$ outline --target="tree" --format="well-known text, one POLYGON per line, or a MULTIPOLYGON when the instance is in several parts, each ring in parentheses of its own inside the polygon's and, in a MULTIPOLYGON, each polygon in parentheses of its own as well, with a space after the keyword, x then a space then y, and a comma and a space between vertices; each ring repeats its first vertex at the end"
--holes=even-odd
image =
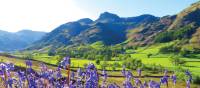
POLYGON ((181 39, 190 38, 191 36, 195 31, 192 27, 192 25, 187 25, 183 27, 181 27, 181 28, 168 31, 163 32, 159 34, 155 37, 155 42, 162 43, 167 42, 178 39, 180 40, 181 39))
POLYGON ((94 62, 98 65, 100 65, 100 60, 98 59, 94 62))
POLYGON ((115 71, 116 69, 116 67, 113 63, 112 65, 112 70, 115 71))
POLYGON ((51 49, 48 51, 48 55, 51 56, 55 56, 56 52, 55 49, 51 49))
POLYGON ((129 69, 133 69, 134 70, 140 67, 142 67, 142 65, 143 65, 141 60, 139 59, 128 58, 128 59, 123 62, 123 66, 124 65, 129 69))
POLYGON ((173 32, 165 32, 161 33, 157 36, 155 38, 155 42, 161 43, 168 42, 172 40, 173 40, 173 32))
POLYGON ((102 61, 104 62, 100 64, 101 68, 102 69, 106 69, 106 68, 108 65, 107 61, 102 61))
POLYGON ((177 46, 173 44, 174 45, 168 45, 160 48, 159 51, 161 53, 165 53, 163 54, 168 53, 179 53, 181 49, 181 47, 177 46))
POLYGON ((24 58, 25 59, 33 59, 33 57, 32 53, 25 53, 24 58))
POLYGON ((189 50, 183 49, 182 49, 180 53, 181 56, 186 57, 187 57, 190 52, 189 50))
POLYGON ((177 66, 178 65, 182 65, 186 63, 183 59, 181 59, 177 56, 172 56, 170 59, 171 63, 177 66))
POLYGON ((150 54, 147 54, 148 59, 149 58, 154 54, 149 53, 150 54))

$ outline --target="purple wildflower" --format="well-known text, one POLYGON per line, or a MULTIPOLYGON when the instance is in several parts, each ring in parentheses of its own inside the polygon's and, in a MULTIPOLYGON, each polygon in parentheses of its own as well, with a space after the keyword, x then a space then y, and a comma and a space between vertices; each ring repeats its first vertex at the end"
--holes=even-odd
POLYGON ((190 88, 190 80, 187 80, 186 83, 186 88, 190 88))
POLYGON ((160 84, 154 81, 150 80, 149 84, 149 88, 160 88, 160 84))
POLYGON ((191 83, 192 79, 192 75, 189 70, 186 70, 185 73, 185 75, 189 77, 188 79, 191 83))
POLYGON ((77 71, 77 77, 81 76, 82 72, 81 68, 78 68, 77 71))
POLYGON ((126 74, 126 78, 127 80, 131 80, 133 77, 133 73, 132 75, 131 71, 127 71, 126 74))
POLYGON ((31 68, 32 64, 32 61, 31 60, 27 60, 25 61, 26 65, 27 66, 31 68))
POLYGON ((137 69, 138 76, 141 76, 142 71, 139 67, 139 69, 137 69))
POLYGON ((122 74, 124 77, 126 74, 125 65, 123 65, 122 74))
POLYGON ((71 64, 71 60, 70 57, 64 57, 62 61, 60 63, 62 67, 66 69, 66 66, 71 64))
POLYGON ((175 74, 174 73, 171 77, 173 83, 175 86, 177 78, 175 74))

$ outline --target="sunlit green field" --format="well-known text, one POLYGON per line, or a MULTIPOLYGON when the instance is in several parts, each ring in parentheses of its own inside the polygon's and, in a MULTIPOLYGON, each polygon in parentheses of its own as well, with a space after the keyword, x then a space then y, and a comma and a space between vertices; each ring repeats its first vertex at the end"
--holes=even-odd
MULTIPOLYGON (((173 65, 169 58, 175 54, 160 54, 159 51, 160 48, 169 44, 171 43, 164 44, 152 45, 153 46, 144 47, 140 47, 136 50, 127 50, 127 52, 132 52, 134 51, 135 53, 130 54, 132 58, 139 59, 141 59, 142 63, 143 63, 146 65, 160 65, 163 67, 172 71, 177 67, 173 65), (148 58, 148 54, 153 54, 149 57, 148 58)), ((44 62, 50 64, 57 65, 59 61, 60 57, 56 55, 57 56, 48 56, 47 54, 43 53, 38 53, 32 57, 35 60, 33 64, 34 64, 33 68, 37 70, 39 70, 39 62, 44 62)), ((196 75, 200 76, 200 59, 194 58, 182 58, 181 56, 181 59, 183 59, 187 62, 182 66, 180 66, 184 69, 188 69, 193 73, 191 74, 196 75)), ((96 64, 95 60, 89 60, 82 58, 71 58, 71 67, 74 69, 78 68, 76 67, 80 67, 82 68, 89 63, 93 63, 98 69, 102 69, 101 68, 100 64, 103 64, 101 63, 105 63, 104 61, 100 61, 100 63, 98 64, 96 64)), ((3 58, 2 62, 11 62, 16 64, 16 65, 25 67, 24 60, 22 59, 9 59, 4 57, 0 57, 1 59, 3 58)), ((111 72, 112 68, 111 66, 108 66, 116 61, 112 60, 113 61, 106 61, 106 62, 108 65, 105 69, 110 70, 108 73, 110 75, 115 75, 120 76, 122 72, 118 71, 112 71, 111 72)), ((124 78, 114 78, 112 77, 108 79, 108 83, 113 81, 122 86, 122 81, 123 83, 124 78)), ((143 71, 143 75, 144 75, 152 76, 163 75, 163 72, 151 73, 153 72, 147 71, 143 71)), ((185 86, 185 81, 179 81, 177 86, 175 87, 184 88, 185 86)), ((147 80, 153 79, 159 81, 159 78, 142 78, 142 80, 147 80)), ((123 61, 123 60, 119 61, 117 61, 122 67, 123 61)), ((120 70, 123 68, 121 67, 116 67, 116 70, 120 70)), ((194 85, 193 83, 192 88, 197 88, 197 85, 194 85)), ((56 67, 50 66, 49 67, 49 68, 54 69, 56 69, 56 67)), ((134 73, 132 74, 137 74, 136 71, 131 71, 134 73)), ((172 85, 171 82, 169 85, 173 86, 172 85)), ((18 56, 20 56, 19 54, 18 56)), ((163 88, 165 88, 164 86, 163 88)))
MULTIPOLYGON (((19 59, 11 58, 0 56, 1 63, 2 62, 13 63, 18 66, 26 67, 26 66, 23 59, 19 59)), ((110 84, 108 83, 113 83, 113 82, 119 85, 120 86, 122 86, 122 84, 125 79, 126 78, 120 77, 109 77, 107 81, 109 81, 106 83, 110 84)), ((142 75, 159 76, 157 75, 162 76, 163 74, 163 72, 153 73, 149 71, 144 71, 143 70, 142 75)), ((81 65, 85 65, 82 63, 86 63, 90 62, 93 63, 93 61, 85 60, 76 59, 72 59, 72 63, 77 64, 78 62, 82 64, 78 64, 81 65)), ((37 61, 33 61, 33 69, 37 71, 41 70, 40 69, 40 63, 42 62, 37 61)), ((118 76, 122 76, 121 71, 108 71, 108 75, 118 76)), ((176 87, 183 88, 186 86, 184 81, 178 81, 177 85, 176 86, 176 87)), ((151 79, 156 81, 158 82, 161 80, 158 78, 139 78, 143 81, 147 81, 151 80, 151 79)), ((47 64, 48 68, 52 69, 56 69, 56 67, 48 65, 47 64)), ((134 76, 137 76, 137 72, 133 70, 132 72, 134 76)), ((199 85, 192 84, 192 88, 197 88, 198 86, 199 85)), ((171 81, 170 79, 169 86, 173 86, 171 81)), ((65 74, 66 76, 65 71, 66 70, 62 70, 64 76, 65 74)), ((162 88, 166 88, 166 86, 162 86, 162 88)), ((100 82, 99 82, 101 85, 101 79, 100 77, 100 82)), ((101 73, 100 69, 98 72, 101 73)), ((133 83, 134 83, 133 79, 132 82, 133 83)), ((171 74, 170 72, 169 76, 171 74)))
MULTIPOLYGON (((170 69, 176 67, 170 62, 169 58, 175 54, 161 54, 159 53, 159 49, 162 47, 174 43, 172 42, 169 43, 157 44, 151 46, 141 47, 139 47, 136 51, 135 49, 135 53, 131 54, 130 54, 132 58, 139 59, 141 59, 143 64, 150 65, 154 64, 156 65, 160 65, 168 69, 170 69), (152 55, 149 59, 147 56, 148 54, 152 54, 152 55)), ((200 59, 192 58, 180 58, 183 59, 187 62, 186 63, 184 66, 181 66, 185 69, 188 69, 192 71, 195 75, 200 75, 200 59)), ((49 55, 42 53, 44 54, 37 54, 33 56, 34 60, 41 61, 47 63, 56 65, 59 61, 57 60, 61 57, 57 56, 47 56, 49 55)), ((72 67, 84 67, 84 65, 90 63, 94 63, 97 68, 101 69, 101 66, 96 64, 95 61, 96 60, 89 60, 82 58, 72 58, 72 62, 71 62, 72 67)), ((107 65, 112 64, 115 62, 113 61, 106 61, 107 65)), ((123 60, 121 61, 117 61, 121 66, 123 62, 123 60)), ((109 66, 105 69, 111 70, 112 69, 111 66, 109 66)), ((116 70, 120 70, 121 68, 122 67, 117 67, 116 70)), ((134 50, 127 50, 128 52, 132 52, 134 50)), ((103 61, 99 62, 101 63, 105 62, 103 61)))

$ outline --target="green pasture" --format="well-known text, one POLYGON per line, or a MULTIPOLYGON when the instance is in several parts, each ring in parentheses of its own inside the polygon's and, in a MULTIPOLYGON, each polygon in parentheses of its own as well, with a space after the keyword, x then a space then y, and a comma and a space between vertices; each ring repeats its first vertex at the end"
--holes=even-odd
MULTIPOLYGON (((165 68, 173 71, 174 69, 175 71, 176 66, 173 65, 170 60, 171 56, 174 56, 174 54, 163 54, 159 53, 159 49, 164 46, 166 46, 172 44, 173 42, 171 43, 167 43, 157 44, 149 46, 143 47, 139 47, 135 50, 132 49, 126 50, 127 53, 131 55, 132 58, 137 59, 141 59, 142 63, 149 66, 150 65, 160 65, 165 68), (148 54, 151 54, 150 58, 149 56, 148 58, 148 54)), ((183 65, 180 67, 184 69, 188 69, 193 73, 191 74, 196 75, 200 76, 200 59, 196 58, 186 58, 180 57, 180 58, 185 60, 186 61, 185 65, 183 65)), ((37 64, 39 63, 37 62, 43 62, 51 64, 57 64, 60 58, 59 56, 48 56, 48 54, 44 53, 36 53, 33 57, 34 60, 37 60, 36 66, 32 66, 36 69, 39 69, 37 64)), ((97 65, 95 60, 91 60, 76 58, 72 58, 71 66, 74 67, 82 67, 83 69, 84 65, 85 65, 89 63, 94 63, 97 68, 101 70, 101 66, 102 65, 97 65)), ((116 82, 116 83, 121 85, 124 79, 125 78, 112 78, 112 77, 108 79, 108 83, 116 82)), ((109 66, 114 63, 115 57, 114 58, 113 56, 112 61, 100 61, 100 64, 106 63, 107 64, 108 64, 106 68, 108 70, 112 70, 112 66, 109 66)), ((143 75, 147 75, 151 76, 162 75, 163 73, 164 72, 160 72, 154 73, 150 71, 143 71, 143 75)), ((26 66, 22 63, 24 63, 24 60, 7 59, 3 61, 11 61, 13 60, 13 62, 20 66, 26 66)), ((121 72, 119 71, 109 71, 108 74, 111 75, 121 75, 121 72)), ((180 81, 176 87, 178 87, 182 88, 185 86, 185 82, 184 81, 180 81)), ((147 80, 154 79, 158 81, 159 81, 159 79, 151 78, 144 78, 141 80, 147 80)), ((118 60, 120 61, 115 61, 118 62, 122 67, 123 61, 123 60, 118 60)), ((120 70, 123 68, 119 67, 116 67, 116 70, 120 70)), ((196 85, 192 85, 193 87, 191 88, 197 88, 197 86, 196 85)), ((137 74, 136 71, 133 71, 134 76, 135 75, 137 74)), ((91 46, 93 47, 97 47, 99 46, 93 45, 91 46)), ((50 68, 55 68, 50 66, 50 68)), ((164 88, 166 87, 161 87, 164 88)), ((172 85, 171 83, 170 85, 172 85)))
MULTIPOLYGON (((139 47, 136 51, 135 49, 135 53, 130 55, 133 57, 131 58, 141 59, 144 64, 154 64, 163 66, 167 68, 170 68, 175 67, 171 62, 169 59, 171 56, 174 56, 174 54, 161 54, 159 53, 159 49, 164 46, 166 46, 174 43, 172 42, 170 43, 166 43, 151 45, 153 46, 139 47), (149 57, 151 58, 148 58, 148 54, 153 54, 149 57)), ((200 59, 196 58, 180 58, 183 59, 187 62, 186 63, 184 66, 181 66, 185 69, 188 69, 194 72, 194 74, 200 75, 200 59)))
MULTIPOLYGON (((171 62, 169 59, 171 56, 174 56, 174 54, 161 54, 159 53, 159 49, 164 46, 166 46, 174 43, 172 42, 168 43, 164 43, 151 45, 152 46, 139 47, 135 50, 130 50, 132 49, 127 50, 127 52, 135 52, 131 54, 130 54, 132 58, 139 59, 141 59, 142 63, 147 64, 145 65, 150 65, 154 64, 156 65, 160 65, 168 69, 174 68, 175 67, 171 62), (153 54, 149 57, 148 59, 148 54, 153 54)), ((182 66, 182 68, 191 70, 194 74, 199 75, 200 71, 200 59, 194 58, 180 58, 183 59, 186 61, 186 64, 182 66)), ((59 61, 60 57, 56 55, 57 56, 48 56, 48 54, 42 53, 35 53, 33 57, 34 60, 41 61, 47 63, 56 65, 59 61)), ((91 60, 75 58, 72 58, 71 62, 72 67, 85 67, 83 66, 89 63, 94 63, 97 67, 99 70, 101 67, 101 66, 96 64, 95 61, 96 60, 91 60)), ((107 68, 105 69, 112 70, 112 66, 108 66, 114 63, 116 61, 100 61, 100 64, 106 63, 107 64, 107 68)), ((123 60, 119 61, 116 62, 119 63, 122 67, 123 60)), ((120 67, 116 67, 116 70, 120 70, 122 68, 120 67)), ((96 45, 92 45, 93 47, 97 47, 96 45)))
MULTIPOLYGON (((1 62, 13 63, 18 66, 26 67, 25 62, 24 64, 25 60, 23 59, 10 58, 1 56, 0 57, 1 62)), ((75 67, 83 65, 89 63, 95 63, 94 61, 88 60, 78 59, 72 58, 72 64, 75 64, 75 67)), ((122 87, 123 84, 122 84, 125 79, 126 78, 118 77, 109 77, 107 81, 109 81, 106 83, 110 84, 108 83, 113 83, 113 82, 117 84, 122 87)), ((154 76, 158 76, 159 74, 159 76, 163 75, 163 72, 153 73, 149 71, 144 71, 143 70, 142 75, 154 76)), ((40 63, 42 62, 38 61, 33 61, 33 69, 37 71, 40 71, 40 63)), ((108 75, 122 76, 121 71, 107 71, 108 75)), ((140 78, 143 82, 146 81, 152 80, 150 79, 157 81, 158 83, 160 79, 158 78, 140 78)), ((177 85, 175 86, 178 87, 182 88, 186 86, 184 81, 178 81, 177 85)), ((193 84, 191 85, 192 87, 190 88, 196 88, 200 85, 193 84)), ((47 65, 48 67, 48 68, 52 69, 56 69, 58 67, 55 67, 47 65)), ((137 73, 134 69, 132 72, 134 76, 137 76, 137 73)), ((171 80, 169 82, 169 86, 173 87, 171 80)), ((62 70, 63 75, 65 75, 66 77, 65 70, 62 70)), ((162 86, 161 88, 166 88, 166 86, 162 86)), ((109 63, 113 63, 113 61, 109 61, 109 63)), ((194 63, 196 64, 192 64, 194 65, 198 65, 198 63, 194 63)), ((102 81, 100 77, 100 85, 102 81)), ((188 64, 192 63, 190 62, 186 63, 188 64)), ((134 80, 132 80, 132 83, 134 83, 134 80)), ((101 73, 100 69, 98 72, 101 73)), ((171 73, 168 74, 171 75, 171 73)), ((97 66, 98 68, 98 65, 97 66)))

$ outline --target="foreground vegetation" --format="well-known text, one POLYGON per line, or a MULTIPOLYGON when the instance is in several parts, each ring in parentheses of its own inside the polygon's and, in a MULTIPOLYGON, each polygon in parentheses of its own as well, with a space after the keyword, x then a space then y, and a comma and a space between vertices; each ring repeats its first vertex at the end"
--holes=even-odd
MULTIPOLYGON (((122 69, 118 71, 117 70, 113 71, 114 70, 109 70, 107 71, 108 77, 107 82, 105 83, 109 84, 112 84, 113 82, 117 84, 122 87, 124 85, 122 84, 125 79, 122 74, 121 71, 122 69)), ((142 73, 142 78, 138 78, 143 82, 146 81, 153 80, 157 82, 161 81, 160 80, 160 77, 162 77, 164 72, 164 70, 162 71, 155 70, 157 71, 149 70, 143 70, 142 73), (143 77, 144 75, 144 79, 143 77)), ((18 66, 26 68, 27 66, 24 59, 15 58, 11 58, 3 56, 0 56, 1 60, 1 62, 11 63, 15 63, 16 66, 18 66)), ((185 79, 187 79, 188 78, 185 76, 184 72, 182 73, 183 72, 178 73, 177 71, 177 83, 176 87, 184 87, 186 86, 185 79), (186 77, 186 78, 183 79, 185 80, 180 79, 184 77, 186 77)), ((40 72, 41 70, 41 66, 42 62, 38 61, 32 61, 32 68, 37 71, 40 72)), ((45 65, 49 68, 47 69, 51 69, 53 70, 57 69, 57 67, 52 65, 45 65)), ((138 75, 137 70, 131 70, 131 72, 133 75, 133 76, 137 77, 138 75)), ((198 84, 191 84, 191 88, 195 88, 198 87, 198 84)), ((62 75, 67 76, 65 70, 63 69, 62 71, 61 69, 62 75)), ((173 86, 172 80, 170 78, 169 81, 169 86, 173 86)), ((103 81, 103 80, 101 77, 100 80, 99 85, 101 85, 103 81)), ((173 72, 169 71, 168 75, 172 76, 173 72)), ((76 72, 77 68, 72 68, 74 67, 70 68, 74 70, 71 70, 76 72)), ((162 85, 161 88, 165 88, 166 86, 167 85, 162 85)), ((132 80, 131 83, 134 84, 135 84, 134 80, 132 80)), ((100 74, 102 70, 98 70, 98 71, 100 74)), ((73 62, 73 60, 76 60, 74 59, 70 60, 73 62)))
MULTIPOLYGON (((121 45, 118 45, 110 47, 106 47, 100 42, 98 42, 93 44, 85 46, 81 46, 73 48, 69 48, 68 52, 63 53, 59 53, 63 50, 55 50, 57 51, 51 50, 47 50, 46 52, 30 51, 34 53, 24 52, 19 52, 12 54, 18 57, 20 57, 19 62, 14 60, 18 66, 24 66, 20 63, 22 63, 27 59, 31 59, 37 62, 42 62, 50 65, 54 65, 52 66, 53 70, 55 65, 56 67, 66 53, 67 54, 72 57, 71 60, 71 67, 75 70, 80 67, 80 68, 84 68, 86 67, 88 63, 94 63, 95 66, 100 70, 104 69, 109 70, 108 73, 109 74, 120 76, 122 68, 125 64, 126 68, 126 69, 130 70, 134 73, 136 73, 136 69, 140 68, 140 69, 144 70, 143 75, 147 76, 158 75, 162 75, 164 70, 167 69, 171 72, 175 71, 178 77, 179 77, 180 85, 184 86, 185 80, 186 79, 182 77, 183 75, 185 70, 189 69, 191 71, 194 78, 193 82, 195 85, 199 85, 200 81, 199 82, 200 70, 200 59, 198 59, 200 55, 198 54, 192 54, 190 53, 189 57, 181 53, 183 52, 178 51, 177 52, 168 51, 168 49, 174 49, 171 46, 175 44, 177 42, 163 43, 157 44, 149 46, 141 47, 121 47, 121 45)), ((115 79, 111 77, 111 78, 107 80, 116 80, 116 82, 123 82, 118 80, 116 79, 121 79, 123 78, 119 78, 115 79)), ((144 78, 145 80, 149 80, 149 78, 144 78)), ((156 79, 154 80, 160 80, 158 79, 154 78, 156 79)), ((37 66, 34 67, 37 69, 37 66)), ((7 61, 11 61, 13 60, 9 60, 7 61)), ((6 61, 5 58, 4 61, 6 61)))

